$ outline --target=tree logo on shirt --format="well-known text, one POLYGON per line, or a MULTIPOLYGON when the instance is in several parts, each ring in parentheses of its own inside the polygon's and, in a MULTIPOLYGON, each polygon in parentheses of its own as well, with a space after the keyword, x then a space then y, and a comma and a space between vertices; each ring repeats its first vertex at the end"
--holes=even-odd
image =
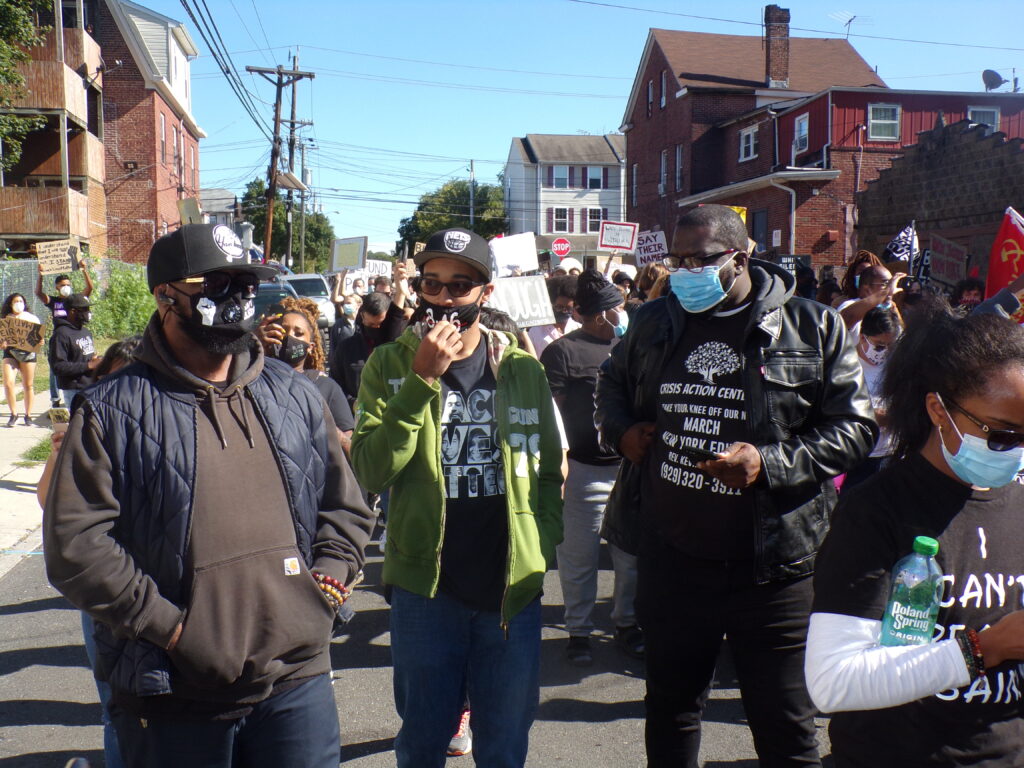
POLYGON ((715 384, 714 377, 718 375, 734 373, 740 368, 740 360, 737 354, 727 344, 720 342, 707 342, 696 349, 689 355, 686 361, 686 368, 688 372, 700 375, 706 383, 711 385, 715 384))

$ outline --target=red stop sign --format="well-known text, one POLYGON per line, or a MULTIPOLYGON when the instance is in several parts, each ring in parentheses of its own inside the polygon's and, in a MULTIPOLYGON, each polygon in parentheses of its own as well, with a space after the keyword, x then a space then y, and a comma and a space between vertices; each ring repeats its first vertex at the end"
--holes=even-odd
POLYGON ((561 258, 563 258, 569 254, 571 250, 571 244, 569 240, 565 238, 557 238, 552 242, 551 249, 554 254, 561 258))

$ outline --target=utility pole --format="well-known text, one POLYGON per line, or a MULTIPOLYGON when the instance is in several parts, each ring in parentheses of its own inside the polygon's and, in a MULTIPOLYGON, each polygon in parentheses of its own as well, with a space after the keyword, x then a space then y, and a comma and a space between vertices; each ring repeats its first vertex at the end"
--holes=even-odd
POLYGON ((264 242, 264 258, 269 259, 271 255, 273 212, 273 204, 276 198, 278 166, 280 161, 281 139, 280 131, 281 123, 282 92, 284 87, 302 78, 314 79, 315 74, 311 72, 301 72, 293 68, 290 72, 279 65, 275 69, 247 66, 246 71, 260 75, 276 86, 275 105, 274 131, 270 163, 268 170, 267 209, 264 242))
POLYGON ((471 158, 469 167, 470 175, 469 198, 470 202, 469 219, 469 229, 472 230, 474 226, 475 218, 475 181, 474 160, 471 158))
MULTIPOLYGON (((300 196, 300 273, 305 273, 305 259, 304 255, 305 251, 305 190, 301 190, 300 196)), ((304 185, 308 186, 306 183, 306 142, 300 144, 301 160, 301 179, 304 185)))
MULTIPOLYGON (((291 84, 291 118, 289 122, 288 161, 288 172, 294 174, 295 143, 296 137, 296 111, 297 107, 296 100, 297 84, 298 80, 294 77, 291 84)), ((294 193, 292 189, 288 189, 286 208, 287 212, 286 225, 287 264, 290 268, 293 263, 293 242, 292 229, 294 193)), ((292 72, 298 72, 298 49, 292 59, 292 72)))

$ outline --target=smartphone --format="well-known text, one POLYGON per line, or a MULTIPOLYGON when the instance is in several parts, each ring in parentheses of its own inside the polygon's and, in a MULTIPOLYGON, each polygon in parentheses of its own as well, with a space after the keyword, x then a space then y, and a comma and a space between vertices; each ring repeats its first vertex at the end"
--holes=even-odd
POLYGON ((695 462, 717 460, 721 457, 716 453, 703 449, 681 445, 676 448, 675 450, 695 462))
POLYGON ((66 432, 70 418, 70 412, 68 408, 62 407, 57 408, 51 408, 48 413, 52 428, 54 432, 66 432))

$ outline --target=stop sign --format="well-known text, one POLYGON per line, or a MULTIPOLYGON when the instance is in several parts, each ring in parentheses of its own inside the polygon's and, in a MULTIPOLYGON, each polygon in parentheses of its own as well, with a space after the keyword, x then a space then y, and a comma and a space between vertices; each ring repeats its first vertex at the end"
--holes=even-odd
POLYGON ((561 258, 563 258, 569 254, 571 250, 571 244, 569 240, 565 238, 557 238, 552 242, 551 249, 554 254, 561 258))

